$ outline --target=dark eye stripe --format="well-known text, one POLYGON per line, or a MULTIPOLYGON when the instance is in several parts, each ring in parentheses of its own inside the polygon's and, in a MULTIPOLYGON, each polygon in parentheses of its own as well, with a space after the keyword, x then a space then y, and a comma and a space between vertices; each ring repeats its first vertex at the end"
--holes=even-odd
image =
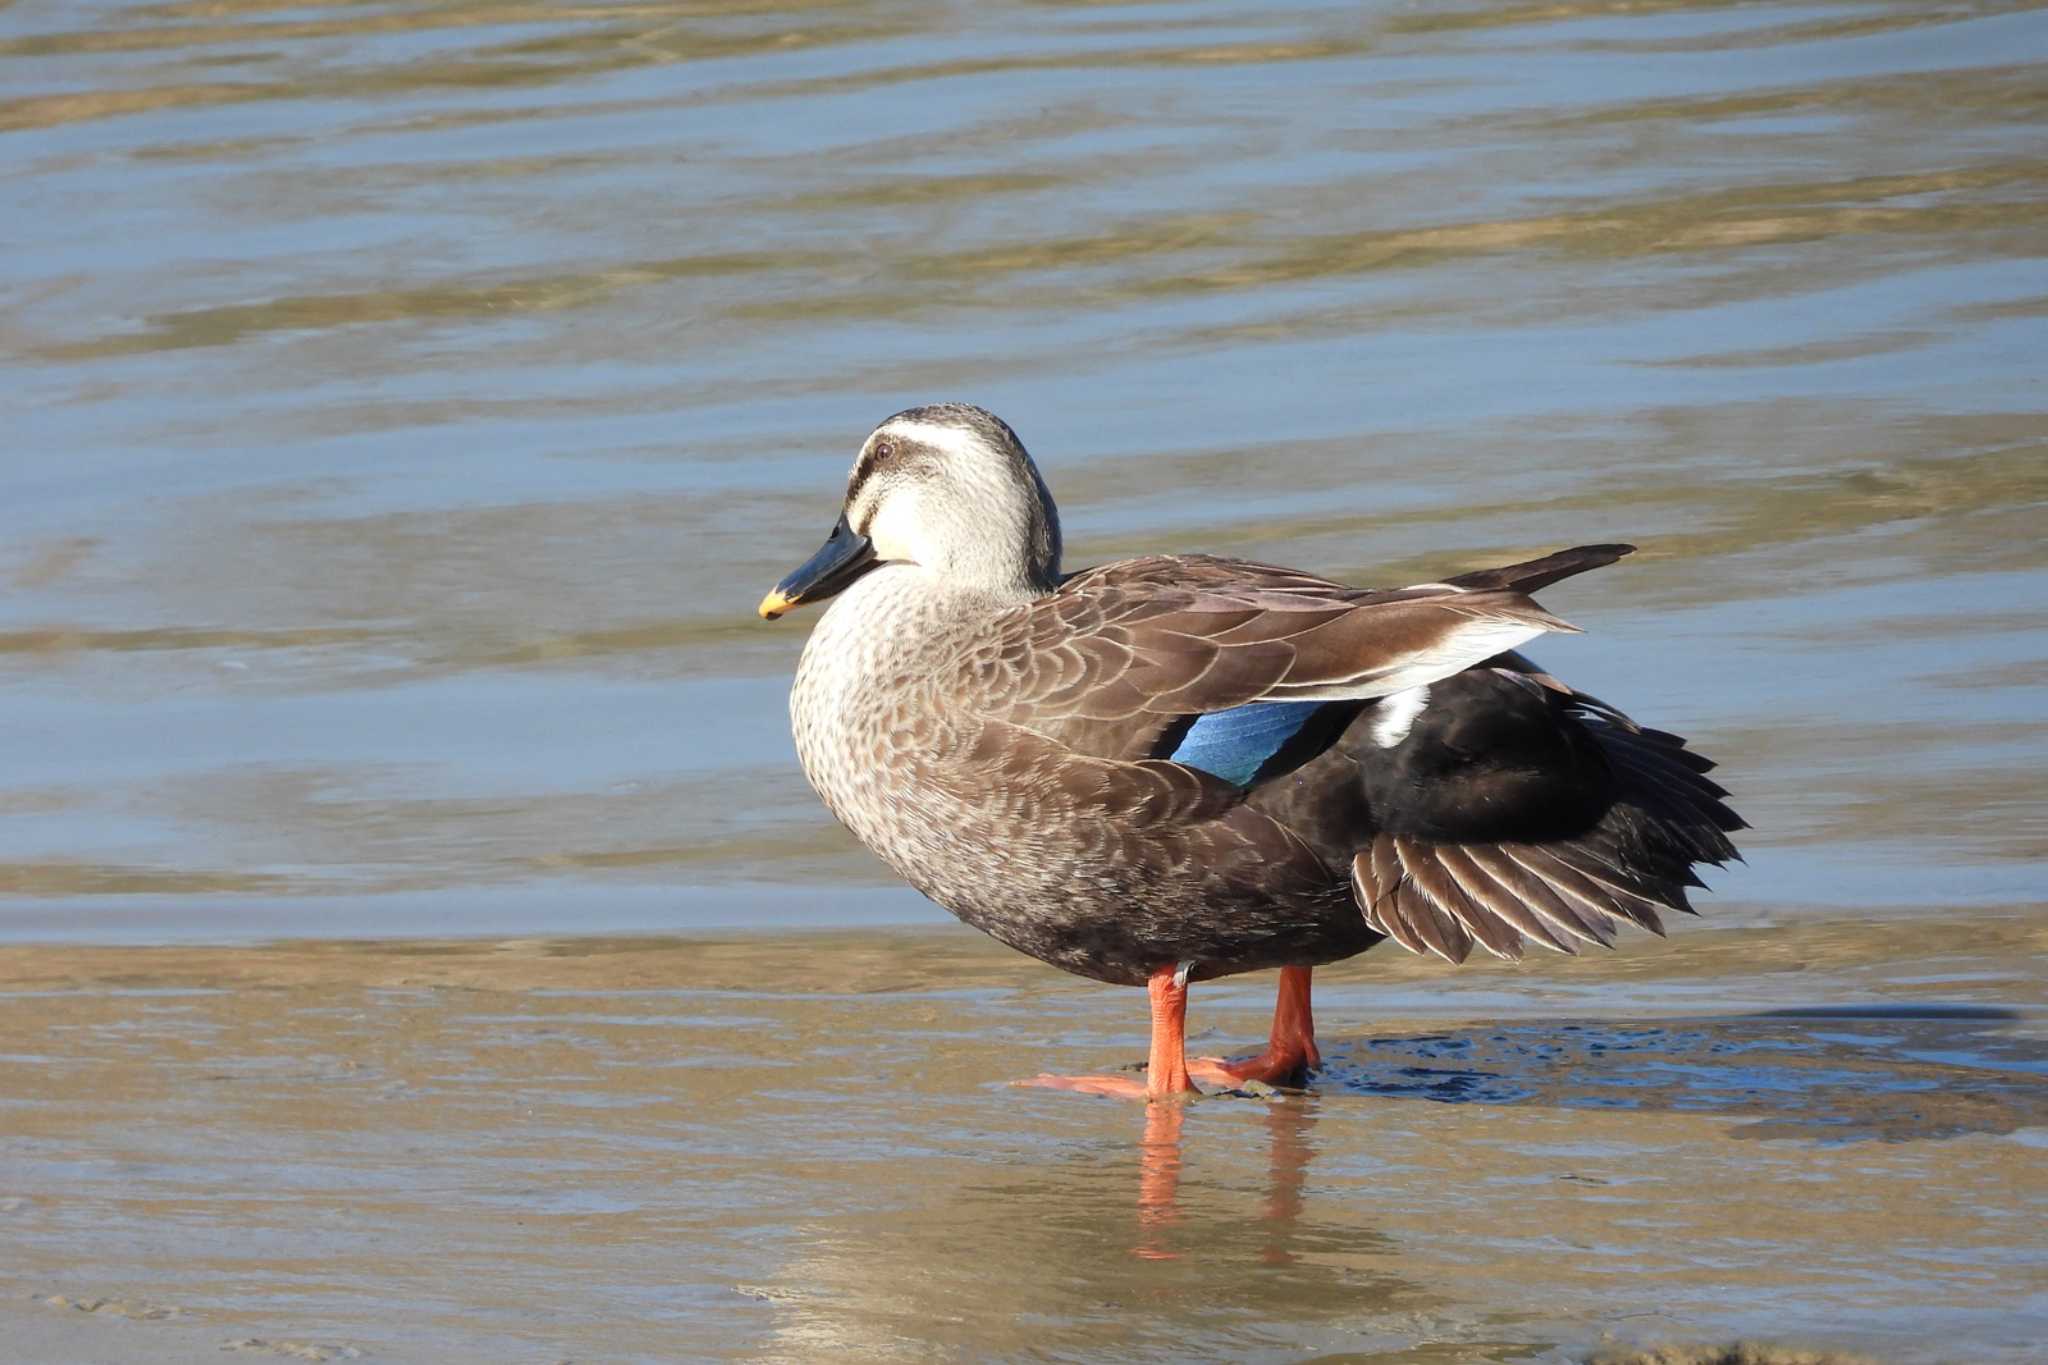
POLYGON ((885 438, 876 442, 864 455, 858 464, 850 482, 845 502, 849 508, 853 505, 868 480, 880 465, 895 454, 897 446, 890 440, 885 438))

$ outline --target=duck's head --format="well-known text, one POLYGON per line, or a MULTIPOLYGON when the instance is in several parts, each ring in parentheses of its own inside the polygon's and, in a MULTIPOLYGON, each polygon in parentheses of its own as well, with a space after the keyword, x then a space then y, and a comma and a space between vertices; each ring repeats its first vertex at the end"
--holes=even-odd
POLYGON ((883 563, 916 564, 949 587, 1001 598, 1032 596, 1050 590, 1058 580, 1061 543, 1057 513, 1048 490, 1020 439, 1005 422, 977 406, 951 403, 908 409, 884 421, 864 442, 851 473, 841 516, 821 549, 768 593, 759 606, 760 616, 773 620, 797 605, 829 598, 883 563))

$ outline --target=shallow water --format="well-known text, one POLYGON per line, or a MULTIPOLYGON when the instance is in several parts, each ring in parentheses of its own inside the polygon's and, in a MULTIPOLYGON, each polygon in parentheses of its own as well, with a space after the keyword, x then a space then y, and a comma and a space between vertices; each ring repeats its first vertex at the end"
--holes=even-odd
POLYGON ((1720 755, 1756 832, 1728 894, 1772 909, 2014 904, 2040 897, 2048 639, 2042 367, 2048 348, 2048 17, 2034 4, 1070 5, 569 4, 474 0, 424 6, 22 2, 0 8, 0 384, 12 422, 0 471, 0 936, 157 938, 928 920, 932 913, 832 828, 795 773, 781 700, 805 624, 755 622, 751 604, 827 527, 848 460, 873 421, 910 402, 968 397, 1009 416, 1043 461, 1065 508, 1075 562, 1163 547, 1245 552, 1375 582, 1409 581, 1560 544, 1629 538, 1645 553, 1549 598, 1592 633, 1544 646, 1549 666, 1720 755))
MULTIPOLYGON (((0 1324, 38 1358, 217 1358, 221 1343, 397 1359, 904 1359, 1577 1361, 1602 1341, 1809 1341, 1897 1361, 2028 1361, 2048 1331, 2046 990, 2020 963, 2046 946, 2037 919, 1968 918, 1972 948, 1905 962, 1892 932, 1853 921, 1689 935, 1663 953, 1444 974, 1395 958, 1326 972, 1319 1003, 1328 1065, 1315 1093, 1151 1107, 1003 1085, 1038 1068, 1120 1066, 1143 1053, 1133 996, 1054 976, 963 930, 735 938, 299 944, 252 948, 0 948, 0 1081, 11 1138, 0 1147, 1 1213, 10 1250, 0 1324)), ((1263 1034, 1264 984, 1198 987, 1194 1041, 1227 1052, 1263 1034)))

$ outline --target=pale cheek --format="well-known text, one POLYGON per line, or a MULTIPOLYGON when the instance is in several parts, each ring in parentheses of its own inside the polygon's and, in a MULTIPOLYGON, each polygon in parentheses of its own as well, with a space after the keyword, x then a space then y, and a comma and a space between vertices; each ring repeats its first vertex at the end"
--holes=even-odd
POLYGON ((867 533, 880 559, 920 562, 920 538, 916 533, 920 524, 915 493, 896 493, 881 503, 869 525, 867 533))

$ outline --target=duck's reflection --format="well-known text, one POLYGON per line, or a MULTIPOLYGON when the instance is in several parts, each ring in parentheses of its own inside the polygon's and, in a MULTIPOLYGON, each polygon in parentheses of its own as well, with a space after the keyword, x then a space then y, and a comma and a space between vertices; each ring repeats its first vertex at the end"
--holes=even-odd
MULTIPOLYGON (((1267 1264, 1291 1264, 1295 1258, 1291 1246, 1302 1207, 1306 1168, 1315 1150, 1307 1135, 1317 1122, 1309 1102, 1301 1097, 1286 1097, 1268 1103, 1263 1122, 1267 1133, 1268 1173, 1262 1223, 1267 1239, 1260 1258, 1267 1264)), ((1139 1144, 1137 1257, 1150 1260, 1175 1260, 1180 1254, 1170 1243, 1168 1233, 1181 1218, 1178 1195, 1184 1160, 1182 1142, 1188 1108, 1179 1102, 1146 1104, 1143 1134, 1139 1144)))
POLYGON ((1026 1125, 1016 1145, 997 1156, 915 1163, 917 1185, 909 1195, 884 1184, 868 1206, 820 1214, 793 1237, 798 1252, 776 1277, 778 1359, 893 1359, 911 1342, 938 1341, 937 1355, 1181 1360, 1191 1337, 1215 1333, 1225 1354, 1267 1356, 1280 1344, 1322 1341, 1325 1327, 1440 1302, 1440 1293, 1392 1275, 1396 1248, 1373 1224, 1373 1203, 1355 1197, 1361 1126, 1324 1097, 1226 1098, 1143 1106, 1061 1098, 1026 1107, 1005 1092, 1002 1120, 1026 1125), (1310 1164, 1334 1162, 1345 1160, 1309 1185, 1310 1164))

